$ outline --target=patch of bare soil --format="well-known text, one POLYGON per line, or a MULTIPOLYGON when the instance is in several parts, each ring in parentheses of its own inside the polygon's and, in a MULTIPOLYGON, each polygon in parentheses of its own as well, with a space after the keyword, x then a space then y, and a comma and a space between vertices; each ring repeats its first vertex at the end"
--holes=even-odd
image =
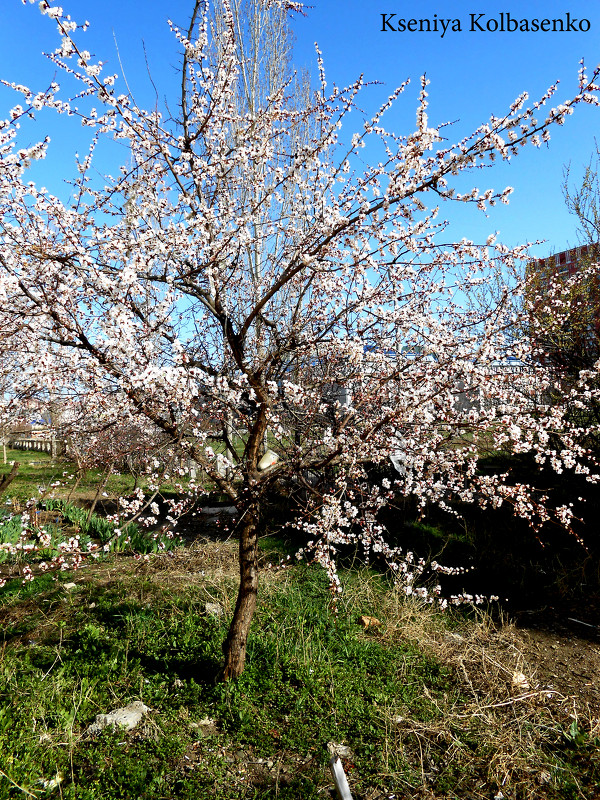
POLYGON ((532 630, 519 632, 523 642, 523 650, 529 663, 533 667, 536 680, 550 689, 555 689, 563 694, 571 696, 578 702, 585 703, 595 714, 600 715, 600 647, 585 639, 565 637, 547 631, 532 630))
POLYGON ((584 609, 579 608, 545 609, 519 615, 518 634, 522 642, 523 653, 535 674, 535 679, 541 684, 572 698, 578 706, 587 707, 594 717, 600 718, 600 628, 592 621, 597 619, 595 604, 590 604, 584 609))
POLYGON ((442 659, 458 667, 474 694, 482 697, 491 694, 500 702, 518 702, 536 697, 545 703, 549 701, 558 702, 572 711, 584 713, 585 717, 596 721, 600 729, 600 638, 591 629, 587 636, 577 635, 576 630, 568 630, 564 626, 522 627, 509 623, 496 626, 485 623, 436 636, 434 648, 442 659))

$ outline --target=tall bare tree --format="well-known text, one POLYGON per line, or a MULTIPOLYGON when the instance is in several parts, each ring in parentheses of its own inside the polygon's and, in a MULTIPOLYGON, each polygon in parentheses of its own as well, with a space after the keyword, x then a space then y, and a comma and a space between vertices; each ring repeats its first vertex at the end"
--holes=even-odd
POLYGON ((600 148, 596 140, 595 150, 585 168, 581 181, 571 182, 572 172, 571 162, 564 167, 562 189, 564 200, 569 212, 575 215, 579 223, 578 234, 581 244, 598 244, 600 240, 600 148))

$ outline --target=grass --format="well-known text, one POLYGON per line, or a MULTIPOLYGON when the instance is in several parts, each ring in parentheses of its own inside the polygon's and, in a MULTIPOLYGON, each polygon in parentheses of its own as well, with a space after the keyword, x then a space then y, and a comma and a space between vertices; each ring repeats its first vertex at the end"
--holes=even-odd
MULTIPOLYGON (((5 496, 18 506, 32 497, 48 496, 66 499, 75 483, 77 469, 75 464, 62 458, 53 461, 48 453, 40 451, 26 451, 7 449, 7 464, 3 469, 0 465, 0 473, 9 473, 12 461, 18 461, 20 465, 19 473, 8 488, 5 496), (59 482, 60 486, 52 487, 59 482)), ((135 475, 117 472, 110 475, 103 490, 106 496, 113 498, 132 494, 135 487, 135 475)), ((97 469, 88 469, 78 484, 74 496, 88 500, 94 497, 99 485, 104 481, 104 473, 97 469)), ((165 496, 172 496, 179 491, 173 482, 167 481, 159 487, 165 496)), ((146 484, 145 477, 140 476, 137 485, 143 488, 146 484)), ((185 477, 180 480, 185 484, 189 479, 185 477)))
MULTIPOLYGON (((7 449, 7 465, 1 472, 10 472, 10 462, 16 461, 20 463, 19 473, 7 490, 6 496, 18 504, 26 502, 30 497, 46 496, 50 494, 54 496, 66 496, 75 481, 76 465, 62 459, 53 462, 49 454, 39 451, 26 451, 7 449), (52 485, 58 482, 63 484, 52 491, 52 485)), ((105 490, 107 494, 113 497, 129 494, 133 491, 135 479, 133 475, 116 473, 109 477, 105 490)), ((78 487, 78 494, 90 493, 93 497, 102 478, 101 471, 92 469, 87 471, 78 487)))
MULTIPOLYGON (((326 767, 332 742, 349 748, 343 760, 355 800, 394 798, 461 800, 500 797, 510 800, 592 800, 600 795, 600 724, 590 711, 530 680, 530 690, 520 691, 510 684, 514 672, 533 673, 512 627, 494 627, 487 617, 442 616, 402 597, 384 578, 359 568, 343 572, 344 592, 337 617, 330 613, 324 574, 306 565, 263 571, 260 600, 249 645, 247 668, 240 680, 223 686, 213 683, 221 661, 221 647, 236 598, 237 574, 234 543, 206 542, 142 561, 114 554, 73 574, 43 575, 25 586, 14 580, 0 590, 0 799, 19 797, 92 799, 243 798, 322 800, 333 784, 326 767), (93 738, 85 733, 96 715, 126 704, 139 699, 153 710, 133 732, 108 730, 93 738), (380 621, 365 630, 356 623, 362 614, 380 621), (207 603, 217 603, 224 611, 220 617, 207 613, 207 603)), ((8 493, 13 511, 38 488, 46 498, 52 483, 74 472, 70 464, 52 464, 46 453, 11 452, 23 465, 8 493)), ((47 504, 69 526, 100 543, 112 535, 106 520, 58 500, 47 504)), ((132 490, 133 477, 114 475, 105 490, 112 498, 132 490)), ((277 563, 284 541, 263 540, 264 559, 277 563)), ((447 531, 422 524, 413 533, 429 540, 447 539, 447 531)), ((90 472, 77 493, 94 492, 100 475, 90 472)))
POLYGON ((345 590, 337 617, 328 612, 325 576, 312 566, 263 571, 261 596, 249 647, 247 667, 239 681, 221 685, 212 680, 220 664, 221 645, 234 604, 237 572, 234 543, 205 543, 145 562, 116 557, 73 574, 17 588, 0 598, 3 633, 0 659, 0 798, 55 797, 79 799, 274 798, 321 800, 333 784, 326 768, 330 743, 350 748, 343 759, 355 800, 391 798, 492 798, 501 791, 505 798, 593 798, 600 772, 597 742, 589 722, 581 715, 575 724, 561 703, 536 690, 529 699, 518 700, 506 677, 517 668, 527 671, 510 632, 498 632, 484 616, 478 621, 443 616, 404 600, 383 578, 361 569, 343 574, 345 590), (96 715, 140 699, 152 710, 132 732, 108 730, 93 738, 85 733, 96 715), (364 614, 380 621, 365 630, 356 622, 364 614), (223 608, 221 616, 207 613, 207 602, 223 608))
POLYGON ((9 579, 8 587, 0 587, 0 598, 3 591, 12 591, 11 579, 24 575, 25 566, 39 576, 41 568, 39 562, 48 562, 64 555, 63 545, 75 536, 83 553, 87 558, 93 548, 93 559, 103 559, 107 553, 129 552, 141 555, 171 550, 181 544, 180 538, 169 531, 140 529, 135 523, 129 523, 117 528, 116 524, 94 513, 90 514, 85 509, 62 500, 49 500, 41 500, 35 509, 30 509, 28 527, 23 531, 21 514, 0 508, 0 578, 9 579))
MULTIPOLYGON (((0 474, 10 472, 12 462, 16 461, 20 463, 19 472, 8 488, 0 503, 18 514, 30 498, 62 500, 72 500, 78 504, 89 506, 97 494, 99 486, 105 484, 98 499, 100 508, 105 501, 111 502, 120 497, 126 497, 132 494, 136 487, 136 480, 134 475, 127 473, 112 473, 105 482, 105 473, 96 469, 88 469, 78 482, 76 476, 77 470, 76 465, 62 458, 53 462, 49 454, 39 451, 24 451, 7 449, 7 464, 4 468, 0 467, 0 474)), ((180 497, 180 487, 169 480, 160 485, 160 495, 166 498, 180 497)), ((146 477, 138 477, 137 486, 144 488, 147 484, 146 477)), ((179 480, 184 485, 189 481, 189 477, 184 477, 179 480)))

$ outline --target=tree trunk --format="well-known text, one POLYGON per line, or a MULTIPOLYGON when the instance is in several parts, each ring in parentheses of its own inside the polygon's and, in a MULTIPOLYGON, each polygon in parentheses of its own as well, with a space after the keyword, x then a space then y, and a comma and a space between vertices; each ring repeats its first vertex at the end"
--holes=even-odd
POLYGON ((223 651, 225 658, 225 664, 219 678, 225 680, 239 677, 243 671, 245 663, 247 641, 253 616, 257 601, 258 579, 258 533, 257 529, 258 517, 258 508, 253 503, 245 510, 239 535, 239 553, 240 583, 235 610, 227 636, 223 645, 223 651))
POLYGON ((16 477, 20 466, 20 462, 15 461, 13 466, 9 474, 1 476, 0 481, 0 496, 4 494, 10 484, 16 477))
POLYGON ((91 519, 97 504, 100 496, 102 492, 105 488, 108 482, 108 480, 112 472, 114 466, 113 462, 106 470, 104 474, 101 482, 98 486, 96 493, 91 506, 88 512, 86 519, 89 522, 91 519))
POLYGON ((80 484, 85 477, 87 472, 87 470, 81 467, 77 469, 76 475, 76 479, 74 483, 69 492, 65 502, 68 503, 70 502, 72 496, 80 484))

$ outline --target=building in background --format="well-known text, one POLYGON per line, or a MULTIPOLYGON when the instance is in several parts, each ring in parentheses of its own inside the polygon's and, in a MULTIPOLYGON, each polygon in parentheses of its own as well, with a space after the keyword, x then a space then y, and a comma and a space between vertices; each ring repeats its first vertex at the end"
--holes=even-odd
POLYGON ((562 251, 541 259, 532 260, 527 266, 528 283, 526 300, 529 307, 531 323, 531 335, 540 360, 556 369, 557 375, 564 377, 577 377, 581 369, 591 369, 600 356, 600 263, 600 244, 588 244, 562 251))

